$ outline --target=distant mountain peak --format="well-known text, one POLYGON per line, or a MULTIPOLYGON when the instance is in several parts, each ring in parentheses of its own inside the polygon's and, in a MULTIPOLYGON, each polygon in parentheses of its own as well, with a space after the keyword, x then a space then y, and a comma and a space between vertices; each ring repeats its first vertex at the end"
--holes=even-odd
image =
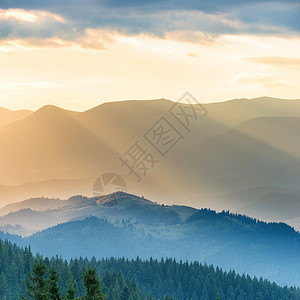
POLYGON ((29 110, 11 110, 6 108, 0 107, 0 126, 4 126, 19 120, 24 119, 33 113, 29 110))
POLYGON ((49 105, 51 104, 47 105, 46 105, 42 107, 35 112, 35 114, 44 113, 53 113, 62 112, 77 113, 74 111, 67 110, 57 106, 53 105, 49 105))
POLYGON ((107 195, 97 197, 97 204, 101 205, 110 206, 114 206, 118 205, 122 203, 123 204, 131 202, 135 202, 141 204, 152 204, 153 202, 144 198, 143 196, 141 197, 131 194, 122 191, 118 191, 107 195))
POLYGON ((12 111, 8 109, 3 107, 0 107, 0 112, 10 112, 12 111))

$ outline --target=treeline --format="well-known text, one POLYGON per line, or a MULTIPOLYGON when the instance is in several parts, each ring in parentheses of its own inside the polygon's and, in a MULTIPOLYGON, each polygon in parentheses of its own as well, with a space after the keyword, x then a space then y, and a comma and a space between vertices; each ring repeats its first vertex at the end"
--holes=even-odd
MULTIPOLYGON (((33 267, 32 273, 28 273, 28 278, 25 282, 27 289, 26 296, 20 295, 20 300, 73 300, 77 299, 96 300, 104 300, 108 297, 104 295, 101 287, 99 277, 96 272, 96 270, 90 267, 84 272, 83 277, 86 293, 85 297, 76 298, 76 291, 74 288, 74 281, 72 280, 69 281, 69 285, 64 297, 61 296, 60 288, 58 284, 59 276, 54 266, 48 269, 42 257, 37 257, 33 267)), ((124 288, 120 298, 129 299, 130 296, 128 288, 124 288)))
MULTIPOLYGON (((19 299, 54 299, 101 299, 102 296, 98 298, 88 298, 88 282, 92 276, 87 277, 94 269, 93 262, 86 259, 80 259, 69 262, 58 257, 54 257, 50 259, 32 255, 30 247, 21 248, 9 242, 0 240, 0 299, 14 300, 19 299), (54 293, 58 296, 53 297, 54 293), (70 297, 73 293, 74 297, 70 297)), ((107 295, 102 299, 114 300, 155 300, 151 295, 147 295, 139 289, 134 279, 124 278, 121 272, 111 272, 106 271, 99 288, 101 291, 101 295, 107 295)), ((97 282, 98 274, 91 280, 97 282)))
POLYGON ((90 268, 94 269, 101 282, 101 289, 108 300, 142 300, 163 299, 186 300, 215 300, 218 292, 220 300, 300 300, 300 292, 298 288, 280 287, 266 280, 237 275, 234 271, 230 272, 225 272, 220 269, 194 262, 177 262, 172 259, 163 259, 159 261, 152 259, 145 261, 138 258, 134 260, 128 260, 120 258, 114 258, 98 260, 94 258, 90 260, 82 258, 74 259, 67 261, 59 257, 43 258, 41 262, 39 256, 33 256, 30 249, 26 247, 22 249, 9 242, 0 240, 0 299, 18 300, 21 294, 26 297, 26 292, 30 291, 30 287, 34 286, 34 267, 40 262, 45 265, 44 282, 47 288, 52 281, 52 287, 59 287, 59 298, 53 299, 60 299, 67 296, 70 289, 74 289, 74 297, 87 297, 87 286, 85 280, 85 275, 90 268))
POLYGON ((218 292, 220 299, 233 300, 296 300, 300 299, 300 292, 299 288, 280 287, 274 283, 270 283, 268 280, 253 278, 247 275, 238 275, 234 271, 226 272, 219 268, 214 268, 213 266, 203 265, 198 262, 177 262, 173 259, 162 259, 159 261, 155 259, 144 261, 140 259, 132 260, 109 258, 94 262, 99 273, 101 274, 101 270, 115 270, 119 271, 126 277, 135 278, 137 284, 142 287, 147 292, 152 292, 154 297, 158 298, 169 293, 174 299, 183 300, 215 300, 218 292))

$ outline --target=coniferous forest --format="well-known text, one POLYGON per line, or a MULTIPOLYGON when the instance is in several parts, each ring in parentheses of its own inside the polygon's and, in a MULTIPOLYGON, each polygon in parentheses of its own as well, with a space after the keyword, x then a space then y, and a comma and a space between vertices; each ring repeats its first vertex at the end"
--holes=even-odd
POLYGON ((300 0, 0 0, 0 300, 300 300, 300 14, 300 0))
POLYGON ((145 261, 138 258, 134 260, 127 260, 123 258, 116 258, 104 259, 97 261, 94 257, 90 260, 82 258, 74 259, 67 261, 60 257, 47 258, 32 254, 30 247, 21 248, 7 241, 0 241, 0 299, 60 299, 82 299, 137 300, 163 299, 194 300, 222 299, 231 300, 300 300, 300 290, 295 288, 281 287, 266 280, 254 278, 244 275, 240 276, 233 271, 226 272, 212 266, 202 265, 197 262, 177 262, 173 259, 161 259, 160 261, 152 259, 145 261), (36 297, 36 293, 40 293, 41 297, 36 297))

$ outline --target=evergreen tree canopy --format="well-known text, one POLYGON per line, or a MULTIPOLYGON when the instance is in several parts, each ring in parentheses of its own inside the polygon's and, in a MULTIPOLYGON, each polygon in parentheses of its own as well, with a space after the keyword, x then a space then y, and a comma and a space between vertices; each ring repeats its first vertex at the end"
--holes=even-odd
POLYGON ((25 299, 44 300, 48 300, 49 296, 47 286, 47 282, 45 278, 45 273, 46 275, 47 268, 42 258, 43 257, 38 257, 34 265, 32 270, 32 274, 28 273, 28 276, 29 280, 26 279, 25 281, 27 289, 26 294, 29 297, 27 298, 23 296, 20 298, 25 299))
POLYGON ((87 293, 86 298, 88 300, 105 300, 106 298, 106 296, 104 296, 100 285, 100 281, 97 272, 96 274, 96 270, 89 267, 87 271, 84 274, 84 282, 86 289, 87 293))
POLYGON ((48 288, 49 298, 52 300, 61 300, 60 292, 60 287, 58 287, 58 282, 59 276, 53 266, 52 267, 50 270, 50 272, 47 284, 48 284, 48 288))
POLYGON ((39 300, 50 299, 95 299, 104 299, 107 294, 107 300, 118 300, 122 299, 139 300, 188 300, 202 300, 215 299, 218 292, 219 299, 250 300, 300 300, 300 289, 293 287, 282 287, 261 278, 251 277, 247 275, 240 275, 233 271, 227 272, 213 266, 203 265, 198 262, 177 262, 173 259, 163 259, 159 261, 155 259, 144 261, 138 258, 134 260, 127 260, 123 258, 117 258, 103 259, 98 261, 93 260, 93 269, 90 268, 91 262, 87 259, 80 257, 69 262, 57 256, 44 259, 38 256, 34 257, 29 248, 22 249, 6 241, 0 241, 0 299, 16 300, 20 298, 20 294, 24 295, 20 299, 35 299, 39 300))
POLYGON ((68 288, 66 292, 66 296, 65 294, 64 300, 73 300, 75 299, 76 291, 74 287, 74 282, 75 281, 71 280, 69 282, 68 288))

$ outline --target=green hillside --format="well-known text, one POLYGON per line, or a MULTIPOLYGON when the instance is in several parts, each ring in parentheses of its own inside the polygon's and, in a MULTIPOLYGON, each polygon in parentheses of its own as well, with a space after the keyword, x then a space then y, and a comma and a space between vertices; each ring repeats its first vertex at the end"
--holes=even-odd
MULTIPOLYGON (((162 259, 158 260, 152 259, 144 261, 138 258, 133 260, 127 260, 123 258, 111 258, 99 260, 93 259, 74 258, 68 261, 58 256, 50 258, 44 257, 41 263, 45 265, 46 271, 43 280, 48 280, 51 268, 57 272, 58 279, 53 281, 60 288, 58 300, 65 295, 71 280, 77 297, 85 295, 86 291, 83 279, 83 275, 90 266, 96 270, 101 280, 101 287, 108 300, 153 300, 158 299, 171 300, 206 300, 210 299, 215 300, 217 295, 222 299, 253 300, 300 300, 300 289, 281 287, 266 280, 254 278, 244 275, 240 276, 233 271, 225 272, 221 269, 195 262, 177 262, 171 259, 162 259)), ((32 255, 30 248, 22 249, 8 242, 0 240, 0 298, 14 300, 19 299, 20 294, 25 295, 26 289, 25 282, 28 272, 32 274, 34 264, 40 263, 40 257, 32 255)))

